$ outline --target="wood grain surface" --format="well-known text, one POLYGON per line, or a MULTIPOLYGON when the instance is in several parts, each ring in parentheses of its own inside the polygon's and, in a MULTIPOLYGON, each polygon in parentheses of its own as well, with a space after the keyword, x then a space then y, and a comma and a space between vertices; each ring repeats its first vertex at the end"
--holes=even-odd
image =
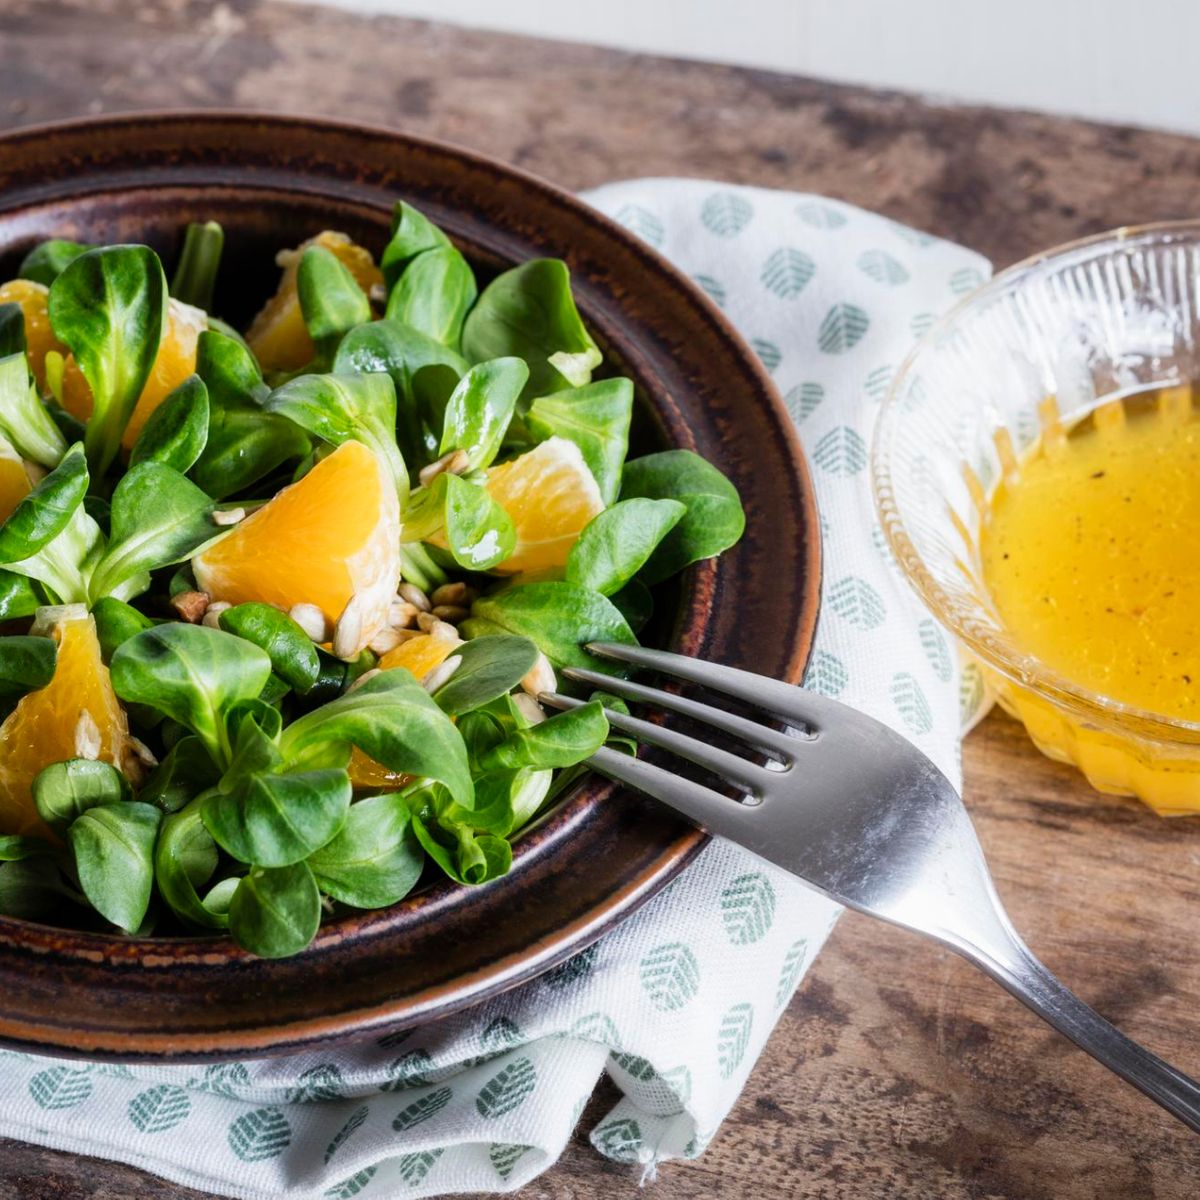
MULTIPOLYGON (((683 174, 835 195, 977 248, 1002 265, 1052 243, 1124 223, 1194 215, 1200 207, 1200 140, 1021 113, 939 106, 915 98, 775 75, 267 2, 193 3, 188 0, 4 0, 0 37, 0 127, 97 112, 185 106, 252 107, 380 123, 473 146, 575 189, 622 177, 683 174)), ((781 1023, 719 1137, 696 1164, 667 1164, 649 1194, 660 1200, 721 1196, 785 1200, 1189 1200, 1200 1192, 1200 1142, 1059 1038, 955 956, 862 918, 844 918, 781 1023)), ((1073 771, 1038 757, 1013 721, 993 714, 964 744, 966 794, 1002 893, 1018 926, 1050 967, 1126 1031, 1192 1074, 1200 1074, 1200 822, 1164 822, 1133 803, 1092 794, 1073 771)), ((0 1140, 0 1200, 189 1200, 197 1194, 120 1166, 0 1140)), ((559 1200, 635 1196, 637 1179, 626 1168, 602 1162, 579 1137, 559 1164, 521 1195, 559 1200)), ((596 1116, 614 1097, 605 1087, 589 1110, 596 1116)))

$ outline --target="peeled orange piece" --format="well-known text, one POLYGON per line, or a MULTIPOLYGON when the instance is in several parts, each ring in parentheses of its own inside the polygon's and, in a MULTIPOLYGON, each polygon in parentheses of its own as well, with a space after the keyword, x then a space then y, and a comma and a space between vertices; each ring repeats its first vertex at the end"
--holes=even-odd
POLYGON ((506 510, 516 526, 517 540, 513 555, 493 569, 500 573, 530 572, 564 567, 570 550, 585 526, 605 508, 601 492, 576 443, 554 436, 518 458, 490 469, 485 485, 489 494, 506 510))
POLYGON ((313 357, 315 349, 306 327, 300 305, 296 281, 299 262, 305 250, 313 246, 320 246, 332 252, 349 270, 366 294, 373 285, 382 285, 383 277, 369 251, 353 242, 343 233, 325 231, 304 242, 299 248, 280 252, 276 261, 284 270, 276 293, 256 316, 245 336, 263 371, 291 371, 304 366, 313 357))
POLYGON ((17 279, 4 283, 0 288, 0 303, 18 303, 23 311, 28 360, 39 389, 44 395, 46 390, 45 363, 46 354, 52 350, 65 355, 67 350, 55 337, 49 320, 48 307, 49 290, 45 285, 29 280, 17 279))
POLYGON ((52 621, 51 634, 58 643, 55 673, 48 685, 23 697, 0 727, 0 834, 33 834, 54 838, 34 808, 31 788, 36 775, 47 765, 78 757, 98 758, 127 771, 132 764, 127 719, 112 688, 108 670, 103 664, 94 621, 83 606, 70 606, 59 609, 43 609, 38 621, 52 621))
POLYGON ((444 661, 462 642, 460 638, 438 637, 428 634, 420 634, 401 643, 381 657, 377 665, 380 670, 402 667, 410 671, 419 682, 444 661))
POLYGON ((7 520, 21 500, 30 492, 32 485, 23 461, 8 442, 0 437, 0 524, 7 520))
MULTIPOLYGON (((462 644, 461 639, 441 638, 423 634, 401 643, 379 659, 378 668, 384 670, 399 667, 407 668, 420 683, 430 672, 444 661, 456 647, 462 644)), ((390 770, 369 757, 355 746, 348 768, 352 785, 361 788, 376 788, 400 786, 407 782, 408 777, 390 770)))
MULTIPOLYGON (((122 438, 122 446, 127 450, 132 448, 149 417, 164 399, 196 369, 198 335, 207 328, 207 317, 204 311, 171 298, 168 303, 167 321, 154 363, 122 438)), ((63 407, 82 422, 90 418, 94 403, 91 389, 73 355, 69 355, 64 364, 61 402, 63 407)))
POLYGON ((215 600, 236 605, 257 600, 287 611, 300 602, 318 606, 332 626, 338 622, 353 597, 356 632, 347 648, 347 656, 359 653, 383 626, 398 583, 400 516, 394 480, 386 463, 362 443, 348 441, 232 529, 230 533, 192 560, 197 584, 215 600))

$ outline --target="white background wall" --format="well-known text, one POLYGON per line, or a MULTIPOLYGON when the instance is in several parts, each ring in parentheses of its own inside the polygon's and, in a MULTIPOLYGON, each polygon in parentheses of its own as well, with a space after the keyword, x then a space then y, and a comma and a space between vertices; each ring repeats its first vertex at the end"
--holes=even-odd
POLYGON ((1200 0, 324 0, 351 8, 684 57, 708 59, 995 105, 1038 109, 1200 133, 1200 0))

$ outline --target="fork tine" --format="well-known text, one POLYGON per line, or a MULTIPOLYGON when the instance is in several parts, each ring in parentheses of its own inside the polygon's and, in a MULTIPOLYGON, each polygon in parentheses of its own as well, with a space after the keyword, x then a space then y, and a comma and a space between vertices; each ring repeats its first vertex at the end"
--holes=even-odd
POLYGON ((759 723, 693 699, 594 671, 576 668, 564 668, 563 675, 571 680, 586 683, 600 690, 675 712, 740 738, 787 762, 794 762, 798 745, 797 738, 759 723))
POLYGON ((758 810, 755 806, 743 804, 695 782, 683 779, 642 759, 607 748, 600 748, 588 761, 588 765, 602 774, 659 800, 683 815, 702 828, 709 829, 714 823, 720 825, 723 836, 735 836, 737 828, 753 821, 758 810))
POLYGON ((741 670, 674 653, 620 643, 591 643, 585 648, 595 655, 650 669, 721 692, 760 709, 793 721, 800 721, 816 730, 822 723, 823 698, 804 691, 798 687, 741 670))
MULTIPOLYGON (((607 710, 605 714, 612 727, 631 734, 644 744, 661 747, 682 758, 706 769, 756 794, 769 777, 778 778, 780 772, 770 772, 755 763, 694 738, 638 718, 607 710)), ((539 696, 540 701, 556 708, 571 709, 581 707, 585 702, 553 693, 544 693, 539 696)))

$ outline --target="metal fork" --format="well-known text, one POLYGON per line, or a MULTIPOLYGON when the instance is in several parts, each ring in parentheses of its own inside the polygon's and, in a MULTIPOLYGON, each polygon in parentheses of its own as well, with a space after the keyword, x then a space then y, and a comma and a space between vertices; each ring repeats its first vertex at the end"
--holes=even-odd
MULTIPOLYGON (((1200 1133, 1200 1085, 1119 1032, 1063 985, 1029 950, 1013 927, 997 895, 972 824, 954 787, 927 757, 883 723, 827 697, 744 671, 666 652, 604 642, 587 647, 593 654, 689 682, 749 705, 790 728, 787 732, 700 701, 593 671, 568 668, 567 677, 615 695, 677 713, 750 745, 768 757, 765 765, 699 739, 636 717, 609 712, 611 726, 704 768, 743 793, 740 801, 641 759, 604 748, 589 761, 596 770, 664 802, 712 834, 729 839, 782 868, 843 905, 936 939, 975 964, 1061 1033, 1194 1130, 1200 1133)), ((566 709, 583 702, 553 693, 540 697, 547 706, 566 709)))

